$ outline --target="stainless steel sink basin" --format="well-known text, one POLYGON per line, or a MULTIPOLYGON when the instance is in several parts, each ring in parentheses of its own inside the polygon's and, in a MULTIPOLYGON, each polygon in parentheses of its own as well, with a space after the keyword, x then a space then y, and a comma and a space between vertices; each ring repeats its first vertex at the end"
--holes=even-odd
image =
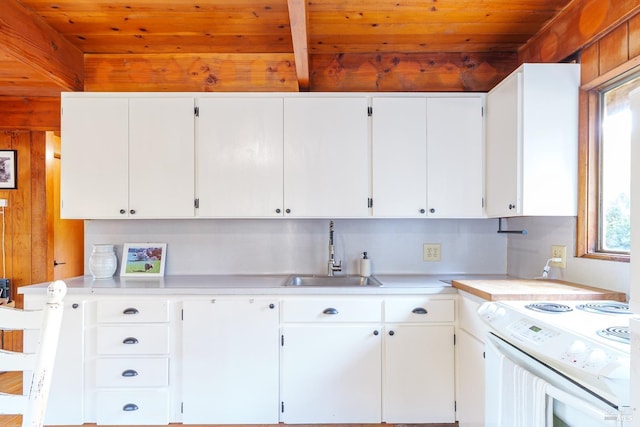
POLYGON ((384 286, 374 276, 364 277, 354 275, 336 276, 310 275, 293 275, 288 277, 285 283, 285 286, 318 287, 357 287, 366 286, 379 287, 384 286))

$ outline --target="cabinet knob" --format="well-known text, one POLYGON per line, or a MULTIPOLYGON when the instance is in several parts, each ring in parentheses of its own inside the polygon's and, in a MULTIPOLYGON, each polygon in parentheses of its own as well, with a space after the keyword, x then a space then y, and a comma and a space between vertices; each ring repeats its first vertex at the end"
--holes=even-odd
POLYGON ((135 308, 131 307, 129 308, 125 308, 127 309, 123 310, 123 314, 128 315, 135 315, 139 313, 139 310, 135 308))
POLYGON ((509 210, 515 209, 516 207, 517 206, 513 204, 509 204, 508 206, 509 210))
POLYGON ((133 209, 132 209, 128 212, 132 215, 136 214, 136 211, 133 209))
POLYGON ((132 345, 130 344, 135 344, 139 343, 139 340, 137 338, 133 337, 126 337, 122 342, 123 344, 132 345))
POLYGON ((374 330, 373 335, 377 336, 378 334, 379 336, 379 331, 378 330, 374 330))
POLYGON ((429 212, 431 213, 435 213, 437 211, 433 208, 430 208, 429 212))
POLYGON ((133 377, 138 376, 138 372, 135 370, 131 369, 124 370, 121 375, 123 376, 121 377, 133 377))
POLYGON ((131 403, 128 403, 123 406, 122 410, 126 412, 135 411, 136 411, 140 408, 135 404, 131 403))
POLYGON ((412 310, 412 313, 416 314, 420 314, 420 315, 428 313, 426 309, 422 307, 417 307, 412 310))
POLYGON ((269 303, 269 308, 272 309, 276 308, 275 307, 275 304, 271 303, 270 305, 269 303))
POLYGON ((287 208, 285 211, 285 213, 289 214, 290 212, 291 214, 291 210, 287 208))
POLYGON ((281 209, 279 208, 278 208, 274 211, 279 214, 280 212, 281 214, 281 209))
POLYGON ((79 304, 77 303, 73 303, 72 306, 73 309, 77 309, 79 306, 79 304))
POLYGON ((392 329, 390 332, 389 330, 389 335, 391 336, 395 335, 395 333, 392 329))
POLYGON ((338 310, 335 308, 325 308, 327 309, 323 310, 323 313, 329 315, 334 315, 338 314, 338 310))
POLYGON ((125 214, 126 212, 126 210, 124 209, 120 209, 119 213, 121 214, 125 214))
POLYGON ((418 211, 422 214, 423 214, 427 211, 423 208, 418 211))

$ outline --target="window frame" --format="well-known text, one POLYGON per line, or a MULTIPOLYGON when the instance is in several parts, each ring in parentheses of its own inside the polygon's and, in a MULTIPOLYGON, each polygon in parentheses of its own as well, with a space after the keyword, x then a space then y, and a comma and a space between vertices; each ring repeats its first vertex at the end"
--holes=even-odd
POLYGON ((626 253, 606 252, 598 252, 598 242, 600 230, 598 224, 600 213, 599 199, 600 191, 600 166, 599 143, 601 133, 600 118, 602 109, 600 103, 602 92, 640 72, 640 66, 633 64, 636 66, 618 68, 600 76, 592 81, 582 85, 579 96, 579 169, 578 208, 576 242, 576 257, 622 262, 630 262, 631 255, 626 253))

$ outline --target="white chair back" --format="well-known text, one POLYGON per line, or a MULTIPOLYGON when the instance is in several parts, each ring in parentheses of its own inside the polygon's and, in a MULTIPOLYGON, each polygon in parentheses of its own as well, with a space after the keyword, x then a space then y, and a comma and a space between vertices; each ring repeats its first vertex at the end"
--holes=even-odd
POLYGON ((22 427, 43 427, 44 418, 58 342, 64 305, 62 301, 66 293, 66 284, 59 280, 51 283, 47 289, 47 302, 42 310, 30 311, 4 307, 0 306, 0 329, 7 330, 17 330, 40 329, 38 344, 35 353, 24 353, 0 350, 0 371, 29 371, 33 373, 28 388, 23 387, 27 392, 23 394, 10 394, 0 393, 0 414, 9 414, 22 415, 22 427))

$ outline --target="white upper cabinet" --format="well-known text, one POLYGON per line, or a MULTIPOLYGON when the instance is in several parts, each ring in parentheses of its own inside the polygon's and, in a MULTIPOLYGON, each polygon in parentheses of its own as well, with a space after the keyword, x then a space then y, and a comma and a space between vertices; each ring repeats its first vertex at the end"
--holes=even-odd
POLYGON ((168 218, 193 217, 194 210, 194 98, 131 98, 129 104, 129 216, 144 218, 168 218))
POLYGON ((283 98, 200 98, 198 102, 199 116, 197 120, 197 181, 198 217, 264 217, 283 216, 283 98))
POLYGON ((472 97, 429 97, 373 98, 372 173, 373 215, 377 217, 431 217, 462 218, 483 216, 483 119, 482 115, 483 97, 479 95, 472 97))
POLYGON ((489 92, 487 99, 486 168, 486 203, 488 217, 503 217, 525 215, 571 216, 577 213, 577 165, 579 64, 524 64, 497 86, 489 92))
POLYGON ((367 200, 369 196, 369 163, 368 98, 363 96, 338 98, 332 97, 284 98, 284 200, 285 216, 296 217, 365 217, 369 215, 367 200))
POLYGON ((425 98, 389 97, 374 97, 372 103, 373 112, 372 131, 372 189, 373 201, 372 212, 375 217, 424 217, 426 212, 427 178, 427 104, 425 98))
POLYGON ((484 216, 483 199, 484 192, 483 119, 483 98, 479 97, 450 97, 428 98, 427 103, 427 216, 447 218, 476 218, 484 216))
POLYGON ((125 98, 105 96, 90 98, 62 97, 62 120, 61 217, 66 218, 159 218, 190 217, 194 216, 194 123, 193 98, 125 98))
POLYGON ((128 165, 126 160, 128 156, 128 98, 66 98, 62 96, 61 139, 61 218, 119 218, 125 215, 128 208, 128 165), (120 213, 122 209, 125 214, 120 213))

